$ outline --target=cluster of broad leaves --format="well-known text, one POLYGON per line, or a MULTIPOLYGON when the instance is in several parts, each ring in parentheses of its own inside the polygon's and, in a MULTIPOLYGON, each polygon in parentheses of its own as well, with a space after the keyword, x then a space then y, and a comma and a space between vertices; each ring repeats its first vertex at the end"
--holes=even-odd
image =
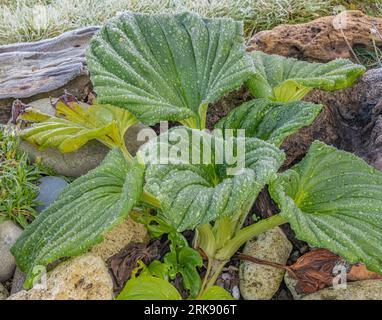
MULTIPOLYGON (((251 205, 263 187, 268 185, 272 196, 280 207, 282 216, 289 222, 299 238, 319 247, 325 247, 353 262, 363 260, 371 270, 382 272, 381 256, 382 206, 382 174, 354 156, 316 141, 304 160, 286 172, 277 174, 286 156, 279 148, 288 136, 311 124, 321 111, 322 106, 300 101, 304 95, 314 88, 331 91, 351 86, 365 69, 346 60, 336 60, 327 64, 310 63, 259 53, 246 54, 242 32, 242 23, 227 19, 205 19, 191 13, 155 15, 128 13, 109 21, 93 39, 86 55, 99 105, 84 107, 72 99, 62 99, 56 105, 56 118, 28 108, 22 118, 36 123, 21 133, 24 138, 42 148, 55 147, 64 152, 74 151, 92 139, 97 139, 112 149, 101 165, 70 185, 53 205, 44 211, 25 231, 12 249, 21 270, 28 273, 27 287, 32 285, 35 266, 44 266, 60 258, 78 255, 103 239, 103 234, 123 219, 146 198, 154 197, 159 204, 157 216, 164 223, 147 227, 158 235, 168 233, 173 246, 162 262, 157 261, 147 266, 141 265, 120 295, 120 299, 159 298, 180 299, 180 293, 168 282, 180 274, 191 297, 195 297, 200 289, 200 279, 197 269, 203 264, 200 256, 179 237, 179 232, 234 215, 251 205), (125 130, 139 120, 147 124, 155 124, 162 120, 176 121, 195 129, 175 128, 150 141, 138 153, 135 159, 128 161, 121 150, 125 130), (205 127, 207 106, 245 83, 256 98, 236 108, 216 125, 214 132, 200 131, 205 127), (230 133, 218 129, 231 129, 230 133)), ((228 293, 217 287, 211 287, 202 298, 229 298, 228 293)))
POLYGON ((219 135, 210 134, 199 130, 194 130, 182 127, 172 129, 147 143, 138 153, 138 158, 146 164, 145 189, 161 202, 161 210, 160 214, 165 222, 171 225, 179 231, 184 231, 223 217, 235 215, 247 202, 252 203, 265 184, 273 179, 284 160, 283 152, 271 144, 256 138, 239 138, 233 137, 224 139, 219 135), (240 157, 244 158, 243 163, 239 162, 240 157), (237 154, 235 159, 229 156, 237 154))
POLYGON ((198 295, 201 288, 201 280, 198 270, 203 264, 203 260, 199 252, 189 247, 188 243, 184 236, 162 220, 158 215, 154 216, 146 212, 141 212, 133 216, 136 221, 145 225, 153 238, 157 238, 166 234, 170 243, 170 251, 163 256, 163 263, 156 259, 147 266, 139 261, 139 267, 133 271, 131 279, 127 283, 117 299, 122 300, 150 299, 157 300, 180 300, 181 296, 177 290, 169 281, 174 280, 179 273, 182 276, 183 286, 188 291, 191 298, 197 298, 201 300, 211 300, 215 299, 228 300, 233 299, 231 295, 221 287, 214 286, 207 290, 202 295, 198 295), (135 275, 140 272, 138 277, 135 275))

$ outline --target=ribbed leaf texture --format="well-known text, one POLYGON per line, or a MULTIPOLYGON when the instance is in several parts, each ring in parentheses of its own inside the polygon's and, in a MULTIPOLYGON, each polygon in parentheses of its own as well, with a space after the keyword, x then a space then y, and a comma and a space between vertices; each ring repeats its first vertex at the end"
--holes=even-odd
POLYGON ((357 78, 365 72, 365 67, 355 64, 348 60, 344 59, 337 59, 325 64, 321 63, 312 63, 304 61, 300 61, 293 58, 287 58, 276 55, 271 55, 258 51, 251 53, 257 73, 246 83, 253 95, 258 98, 266 98, 282 102, 300 100, 311 90, 315 88, 327 91, 333 91, 345 88, 353 85, 357 78))
POLYGON ((242 23, 227 19, 204 19, 192 13, 150 15, 135 13, 126 13, 107 23, 93 39, 87 54, 87 60, 91 74, 91 78, 100 103, 107 103, 126 108, 146 124, 154 124, 162 120, 183 120, 191 117, 196 123, 204 120, 206 104, 215 101, 226 93, 238 87, 254 73, 252 61, 245 53, 242 23))
POLYGON ((33 279, 33 267, 40 265, 44 266, 63 257, 75 256, 87 250, 103 239, 102 235, 124 219, 139 200, 142 192, 144 172, 143 166, 135 162, 129 167, 122 154, 118 149, 113 149, 108 155, 100 166, 81 177, 68 186, 56 201, 48 208, 40 214, 32 224, 28 226, 12 248, 12 252, 16 259, 17 264, 22 271, 28 273, 28 279, 25 286, 30 286, 33 279))
POLYGON ((298 238, 305 241, 314 246, 327 249, 345 258, 349 263, 364 262, 370 270, 382 273, 382 173, 366 164, 364 161, 349 153, 340 151, 321 142, 315 141, 305 159, 283 174, 271 184, 270 191, 272 198, 278 203, 283 217, 290 223, 298 238))
MULTIPOLYGON (((230 141, 196 130, 181 128, 175 128, 148 143, 138 152, 138 157, 144 158, 147 164, 145 189, 156 197, 161 203, 162 210, 161 215, 164 220, 179 231, 191 229, 221 217, 234 215, 245 205, 252 201, 264 186, 273 178, 284 160, 284 153, 274 146, 261 140, 252 138, 242 139, 243 145, 233 149, 244 153, 245 161, 242 168, 236 171, 234 175, 227 174, 235 165, 224 160, 217 164, 218 154, 224 154, 230 141), (200 145, 194 141, 203 141, 201 149, 206 148, 211 150, 211 159, 209 163, 203 161, 204 153, 200 152, 200 158, 191 156, 193 148, 200 145), (170 146, 170 157, 163 156, 160 162, 153 163, 153 158, 159 151, 159 146, 164 150, 170 146), (187 155, 176 164, 171 156, 176 151, 187 155), (189 142, 192 135, 194 143, 189 142), (151 157, 146 155, 149 151, 151 151, 151 157), (167 141, 179 141, 174 144, 167 141), (198 158, 200 165, 194 160, 198 158), (166 162, 170 164, 162 164, 166 162)), ((233 146, 238 142, 236 138, 232 140, 233 146)))
POLYGON ((322 105, 318 105, 306 102, 298 101, 283 103, 270 101, 266 99, 257 99, 245 103, 231 111, 226 117, 222 119, 216 124, 215 128, 226 129, 240 129, 245 130, 246 137, 255 137, 275 144, 279 147, 288 136, 296 132, 303 127, 310 125, 318 115, 322 109, 322 105))
POLYGON ((19 118, 33 123, 31 127, 22 130, 20 134, 21 138, 35 145, 41 150, 50 147, 58 148, 63 153, 76 151, 89 141, 96 139, 109 147, 117 147, 124 143, 123 137, 127 129, 132 125, 137 122, 136 118, 126 110, 109 105, 88 105, 83 103, 79 103, 73 96, 67 95, 59 99, 55 105, 55 116, 45 114, 31 107, 26 109, 19 118))

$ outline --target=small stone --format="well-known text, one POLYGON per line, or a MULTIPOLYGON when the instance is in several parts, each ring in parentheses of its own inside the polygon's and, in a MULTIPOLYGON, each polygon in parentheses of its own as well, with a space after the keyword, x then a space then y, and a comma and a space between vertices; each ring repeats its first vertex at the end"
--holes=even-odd
POLYGON ((113 283, 106 266, 100 257, 87 254, 82 256, 72 259, 61 264, 57 267, 48 275, 45 288, 42 286, 35 287, 28 291, 23 290, 9 297, 8 300, 109 300, 113 299, 113 283))
POLYGON ((323 289, 314 293, 305 296, 302 300, 382 300, 382 280, 362 280, 364 281, 348 282, 346 288, 339 288, 335 289, 332 287, 323 289))
MULTIPOLYGON (((242 295, 245 300, 270 300, 278 290, 283 279, 285 271, 274 267, 261 265, 246 261, 243 261, 240 266, 240 290, 242 295)), ((289 256, 292 250, 292 245, 280 228, 275 228, 262 234, 258 237, 246 243, 243 253, 262 260, 283 264, 287 262, 289 256)))
POLYGON ((7 289, 0 283, 0 300, 6 300, 8 298, 9 294, 7 289))
POLYGON ((16 264, 15 260, 13 256, 10 251, 10 249, 22 233, 23 231, 21 228, 11 221, 6 221, 0 224, 0 281, 3 282, 9 280, 13 275, 15 270, 16 264))
POLYGON ((130 243, 133 242, 148 242, 148 235, 146 227, 142 224, 135 222, 130 219, 125 219, 125 221, 118 225, 109 232, 105 234, 103 242, 93 247, 90 251, 91 254, 101 257, 105 262, 112 256, 118 253, 130 243))
POLYGON ((299 293, 296 289, 297 283, 298 285, 298 280, 297 280, 291 276, 288 272, 286 272, 284 278, 285 285, 286 285, 292 295, 295 301, 296 300, 301 300, 305 295, 306 294, 299 293))
POLYGON ((48 177, 43 177, 39 179, 39 190, 40 188, 39 194, 35 200, 36 202, 40 203, 36 208, 39 213, 44 210, 52 204, 56 200, 63 190, 68 184, 63 178, 51 176, 46 176, 48 177))

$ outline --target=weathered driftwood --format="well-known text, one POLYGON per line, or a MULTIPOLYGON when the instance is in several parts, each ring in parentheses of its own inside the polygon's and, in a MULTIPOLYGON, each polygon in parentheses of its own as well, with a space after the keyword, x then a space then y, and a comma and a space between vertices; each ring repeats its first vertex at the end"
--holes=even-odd
POLYGON ((22 43, 3 46, 0 46, 0 122, 6 122, 10 115, 10 110, 13 100, 17 98, 27 102, 49 96, 55 97, 60 95, 66 90, 80 98, 87 94, 90 87, 90 83, 85 58, 85 52, 92 36, 98 31, 99 27, 87 27, 65 33, 55 38, 29 43, 22 43))

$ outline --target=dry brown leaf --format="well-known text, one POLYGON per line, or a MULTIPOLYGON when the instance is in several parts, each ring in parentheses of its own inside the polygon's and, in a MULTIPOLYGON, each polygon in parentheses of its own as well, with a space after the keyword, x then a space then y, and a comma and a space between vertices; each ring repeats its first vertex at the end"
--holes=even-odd
POLYGON ((370 280, 375 279, 382 279, 382 275, 379 274, 374 272, 369 271, 364 264, 360 263, 352 266, 350 271, 347 275, 347 279, 350 281, 370 280))

